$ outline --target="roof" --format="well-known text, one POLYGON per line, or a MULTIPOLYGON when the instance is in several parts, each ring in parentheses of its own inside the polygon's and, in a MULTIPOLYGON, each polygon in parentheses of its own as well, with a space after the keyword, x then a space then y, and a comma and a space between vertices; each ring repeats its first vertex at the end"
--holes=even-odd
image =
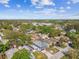
POLYGON ((37 46, 39 48, 44 49, 48 47, 48 43, 44 42, 40 40, 37 40, 33 42, 35 46, 37 46))

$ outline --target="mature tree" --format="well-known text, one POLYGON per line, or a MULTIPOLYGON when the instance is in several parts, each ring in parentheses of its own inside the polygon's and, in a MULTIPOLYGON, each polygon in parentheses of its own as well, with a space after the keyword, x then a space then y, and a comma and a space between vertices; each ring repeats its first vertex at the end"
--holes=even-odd
POLYGON ((34 26, 31 24, 21 24, 20 26, 20 30, 25 33, 26 32, 29 30, 34 29, 34 26))
POLYGON ((65 56, 61 59, 79 59, 79 50, 71 50, 68 52, 63 54, 65 54, 65 56))
POLYGON ((37 27, 40 33, 47 34, 52 32, 52 27, 48 26, 39 26, 37 27))
POLYGON ((23 49, 21 50, 20 50, 13 55, 12 59, 32 59, 30 57, 31 55, 28 51, 28 50, 23 49))
POLYGON ((0 53, 3 52, 3 53, 7 50, 9 49, 9 44, 7 42, 4 46, 4 44, 0 44, 0 53))
POLYGON ((70 39, 72 41, 73 47, 73 48, 78 49, 79 49, 79 33, 72 32, 68 32, 67 35, 70 39))

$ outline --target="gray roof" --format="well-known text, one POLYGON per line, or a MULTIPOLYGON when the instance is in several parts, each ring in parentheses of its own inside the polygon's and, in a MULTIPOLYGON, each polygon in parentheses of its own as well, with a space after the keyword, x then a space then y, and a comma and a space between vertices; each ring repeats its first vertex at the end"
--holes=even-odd
POLYGON ((33 42, 35 46, 37 46, 39 48, 43 49, 48 47, 48 43, 44 42, 40 40, 37 40, 33 42))

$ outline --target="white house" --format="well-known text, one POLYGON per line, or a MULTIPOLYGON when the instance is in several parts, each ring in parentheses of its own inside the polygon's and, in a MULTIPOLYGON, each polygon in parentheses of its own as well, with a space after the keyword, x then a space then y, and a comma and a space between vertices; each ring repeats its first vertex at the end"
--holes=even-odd
POLYGON ((76 29, 71 29, 70 32, 76 32, 76 29))

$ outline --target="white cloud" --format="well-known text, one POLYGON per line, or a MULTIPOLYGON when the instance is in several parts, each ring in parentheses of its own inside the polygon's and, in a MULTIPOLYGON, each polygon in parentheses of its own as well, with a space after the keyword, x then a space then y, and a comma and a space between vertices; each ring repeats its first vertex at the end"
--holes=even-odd
POLYGON ((58 8, 61 10, 65 8, 63 7, 58 8))
POLYGON ((61 9, 61 10, 58 11, 62 13, 66 12, 66 10, 65 9, 61 9))
POLYGON ((56 4, 51 1, 53 0, 31 0, 32 4, 35 5, 54 5, 56 4))
POLYGON ((67 18, 71 19, 79 19, 79 15, 75 16, 71 16, 67 18))
POLYGON ((19 8, 22 6, 18 4, 16 6, 19 8))
POLYGON ((32 4, 35 5, 40 1, 38 0, 31 0, 32 4))
POLYGON ((40 13, 51 13, 52 15, 52 12, 56 12, 58 10, 51 8, 49 9, 44 9, 39 11, 35 11, 35 12, 40 13))
POLYGON ((50 0, 41 0, 41 4, 44 5, 52 5, 54 3, 50 0))
POLYGON ((0 0, 0 3, 3 4, 9 4, 7 3, 11 0, 0 0))
POLYGON ((68 1, 67 4, 70 5, 71 3, 71 1, 68 1))
POLYGON ((44 8, 41 6, 36 6, 37 10, 38 9, 44 8))
POLYGON ((79 3, 79 0, 71 0, 74 4, 77 3, 79 3))
POLYGON ((71 7, 69 6, 66 7, 67 9, 71 9, 71 7))
POLYGON ((11 6, 6 4, 4 6, 8 8, 11 6))
POLYGON ((38 11, 34 11, 35 14, 47 15, 51 15, 56 13, 56 9, 50 8, 52 9, 45 9, 38 11))
POLYGON ((66 11, 64 7, 60 7, 58 12, 62 13, 66 12, 66 11))

